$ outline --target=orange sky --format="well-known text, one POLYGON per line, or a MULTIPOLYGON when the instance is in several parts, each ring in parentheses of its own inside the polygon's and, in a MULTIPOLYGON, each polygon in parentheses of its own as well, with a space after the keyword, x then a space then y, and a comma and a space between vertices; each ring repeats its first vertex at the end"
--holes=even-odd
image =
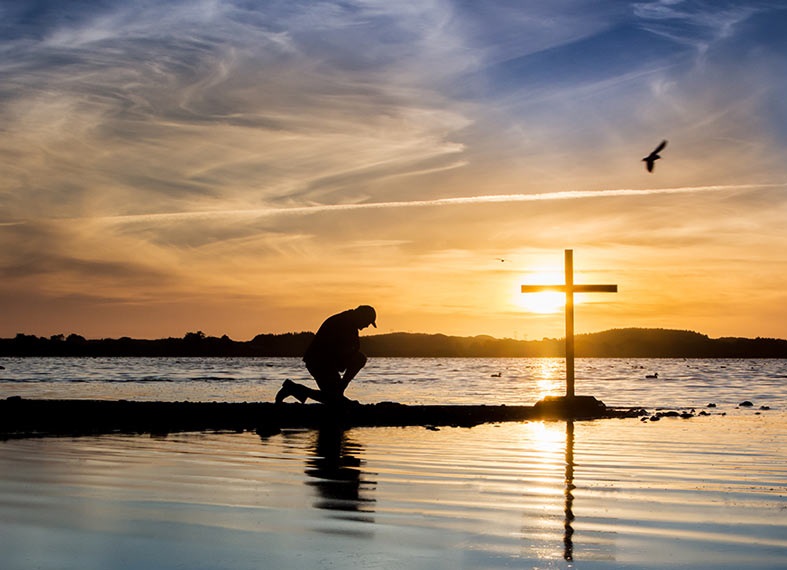
POLYGON ((378 308, 378 332, 404 331, 539 339, 563 334, 563 317, 525 304, 519 285, 562 278, 563 249, 574 249, 576 283, 617 283, 619 293, 582 296, 576 312, 577 333, 632 326, 691 329, 713 336, 786 337, 787 213, 785 70, 784 9, 743 2, 718 9, 715 3, 608 2, 559 4, 491 2, 469 7, 461 3, 292 3, 290 7, 197 1, 166 4, 126 2, 90 10, 66 7, 67 19, 47 10, 9 9, 0 70, 0 335, 77 333, 89 337, 166 337, 197 330, 245 341, 258 333, 315 330, 329 314, 365 303, 378 308), (640 160, 664 138, 670 141, 651 175, 640 160))

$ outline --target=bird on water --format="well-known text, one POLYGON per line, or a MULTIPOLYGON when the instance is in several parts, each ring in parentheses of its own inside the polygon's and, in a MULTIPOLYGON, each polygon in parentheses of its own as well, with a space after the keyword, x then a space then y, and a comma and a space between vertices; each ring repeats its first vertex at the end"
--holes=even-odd
POLYGON ((655 161, 661 158, 661 157, 658 153, 662 151, 667 145, 667 140, 663 140, 650 154, 641 160, 646 162, 646 167, 648 172, 653 172, 654 165, 655 161))

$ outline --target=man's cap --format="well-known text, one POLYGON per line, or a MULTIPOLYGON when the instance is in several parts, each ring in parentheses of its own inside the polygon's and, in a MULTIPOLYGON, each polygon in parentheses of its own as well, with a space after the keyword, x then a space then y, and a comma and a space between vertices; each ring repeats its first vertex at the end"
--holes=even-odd
POLYGON ((368 319, 371 325, 377 328, 376 321, 376 313, 375 309, 371 306, 367 305, 360 305, 354 310, 363 315, 367 319, 368 319))

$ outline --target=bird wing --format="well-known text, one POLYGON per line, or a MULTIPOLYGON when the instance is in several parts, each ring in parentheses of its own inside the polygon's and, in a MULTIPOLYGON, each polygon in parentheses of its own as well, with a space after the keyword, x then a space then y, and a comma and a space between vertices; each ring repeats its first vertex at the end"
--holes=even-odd
POLYGON ((646 167, 648 172, 652 172, 653 171, 654 163, 652 160, 647 160, 646 163, 646 167))
POLYGON ((667 144, 667 140, 663 140, 655 149, 651 154, 655 154, 659 152, 665 148, 667 144))

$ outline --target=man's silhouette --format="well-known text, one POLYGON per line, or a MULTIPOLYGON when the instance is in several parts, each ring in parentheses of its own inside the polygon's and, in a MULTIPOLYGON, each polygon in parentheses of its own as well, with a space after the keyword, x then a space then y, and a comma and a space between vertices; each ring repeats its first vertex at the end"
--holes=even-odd
POLYGON ((330 317, 322 324, 305 353, 303 359, 308 370, 317 383, 319 390, 315 390, 289 380, 285 380, 275 399, 278 404, 291 395, 303 403, 309 398, 327 404, 345 403, 349 401, 343 394, 350 382, 364 366, 367 360, 365 355, 360 352, 359 330, 371 325, 376 328, 376 312, 372 306, 362 305, 356 308, 348 310, 330 317))

